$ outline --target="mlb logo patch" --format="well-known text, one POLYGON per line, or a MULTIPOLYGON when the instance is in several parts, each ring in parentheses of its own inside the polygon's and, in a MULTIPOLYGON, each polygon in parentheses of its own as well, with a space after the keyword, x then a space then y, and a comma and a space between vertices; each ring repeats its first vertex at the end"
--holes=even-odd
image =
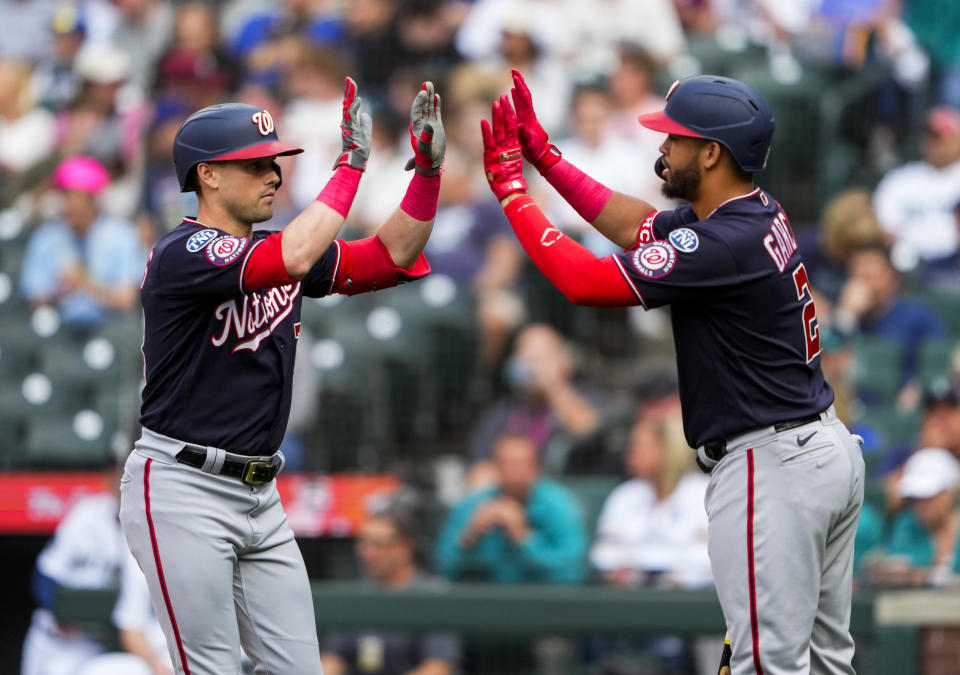
POLYGON ((242 237, 230 236, 220 236, 207 245, 205 254, 209 262, 216 266, 225 266, 230 264, 235 261, 246 248, 248 240, 242 237))
POLYGON ((688 253, 695 251, 699 245, 699 239, 697 234, 691 228, 679 228, 672 231, 669 235, 669 241, 677 251, 688 253))
POLYGON ((212 229, 206 229, 195 233, 189 237, 186 243, 186 249, 191 253, 195 253, 203 249, 211 240, 217 236, 217 231, 212 229))
POLYGON ((652 279, 659 279, 668 275, 675 268, 676 258, 676 251, 673 246, 668 243, 660 241, 654 241, 635 251, 633 255, 633 264, 635 268, 642 276, 652 279))

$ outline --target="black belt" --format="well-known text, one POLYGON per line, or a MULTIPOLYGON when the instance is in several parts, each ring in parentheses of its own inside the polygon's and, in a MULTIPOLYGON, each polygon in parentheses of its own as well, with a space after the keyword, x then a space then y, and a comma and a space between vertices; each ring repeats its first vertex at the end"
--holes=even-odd
MULTIPOLYGON (((237 478, 248 485, 261 485, 269 482, 274 479, 281 469, 282 461, 279 452, 266 459, 254 458, 244 461, 231 460, 225 458, 221 467, 217 474, 237 478)), ((180 463, 202 469, 206 462, 207 452, 203 450, 186 447, 176 454, 176 460, 180 463)))
MULTIPOLYGON (((814 422, 820 419, 820 413, 806 417, 777 423, 773 425, 775 432, 779 433, 814 422)), ((709 458, 715 461, 719 461, 726 453, 727 439, 719 441, 709 442, 704 444, 704 454, 709 458)))

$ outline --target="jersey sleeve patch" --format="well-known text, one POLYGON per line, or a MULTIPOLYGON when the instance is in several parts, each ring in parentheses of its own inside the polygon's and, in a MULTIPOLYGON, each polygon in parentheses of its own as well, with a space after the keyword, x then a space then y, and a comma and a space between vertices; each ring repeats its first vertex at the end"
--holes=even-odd
POLYGON ((212 265, 220 267, 228 265, 236 261, 248 245, 249 241, 245 238, 227 235, 218 237, 207 244, 205 254, 207 259, 212 265))
POLYGON ((186 250, 191 253, 195 253, 200 251, 209 244, 209 242, 217 236, 218 232, 213 229, 205 229, 195 233, 189 237, 186 243, 186 250))
POLYGON ((684 227, 673 230, 669 235, 668 240, 678 252, 690 253, 697 250, 699 246, 699 238, 695 231, 689 228, 684 227))
POLYGON ((674 268, 676 264, 676 250, 670 243, 659 241, 654 241, 634 251, 632 258, 633 265, 639 274, 649 279, 660 279, 667 276, 674 268))

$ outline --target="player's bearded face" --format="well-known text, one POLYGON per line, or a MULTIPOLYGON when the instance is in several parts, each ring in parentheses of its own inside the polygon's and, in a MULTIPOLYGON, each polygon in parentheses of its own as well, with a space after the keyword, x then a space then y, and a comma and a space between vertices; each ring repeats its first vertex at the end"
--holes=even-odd
POLYGON ((666 198, 693 201, 698 197, 701 178, 701 173, 698 163, 698 155, 694 154, 685 165, 668 164, 669 172, 661 188, 663 194, 666 198))

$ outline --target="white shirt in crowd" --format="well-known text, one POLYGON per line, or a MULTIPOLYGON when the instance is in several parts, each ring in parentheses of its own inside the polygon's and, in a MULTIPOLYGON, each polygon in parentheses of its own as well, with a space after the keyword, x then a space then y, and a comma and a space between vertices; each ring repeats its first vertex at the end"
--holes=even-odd
MULTIPOLYGON (((60 586, 81 589, 96 589, 116 587, 119 581, 122 555, 129 555, 118 521, 119 504, 117 496, 110 494, 97 494, 79 499, 58 526, 53 537, 40 554, 36 564, 37 570, 60 586)), ((73 628, 58 625, 52 612, 44 608, 38 608, 34 613, 24 644, 21 674, 26 675, 69 675, 76 672, 81 665, 104 650, 104 645, 97 639, 73 628)))
POLYGON ((960 160, 940 170, 925 162, 919 161, 906 164, 887 173, 877 186, 874 195, 873 205, 881 227, 895 239, 895 246, 902 246, 923 259, 928 260, 951 255, 958 249, 958 227, 953 211, 960 198, 960 160))
POLYGON ((632 479, 618 486, 606 500, 600 516, 596 538, 590 553, 591 564, 600 571, 634 569, 643 572, 664 574, 671 583, 687 588, 710 585, 712 578, 707 546, 707 517, 703 506, 708 479, 704 474, 688 473, 683 476, 674 490, 665 500, 659 502, 652 482, 645 479, 632 479))

